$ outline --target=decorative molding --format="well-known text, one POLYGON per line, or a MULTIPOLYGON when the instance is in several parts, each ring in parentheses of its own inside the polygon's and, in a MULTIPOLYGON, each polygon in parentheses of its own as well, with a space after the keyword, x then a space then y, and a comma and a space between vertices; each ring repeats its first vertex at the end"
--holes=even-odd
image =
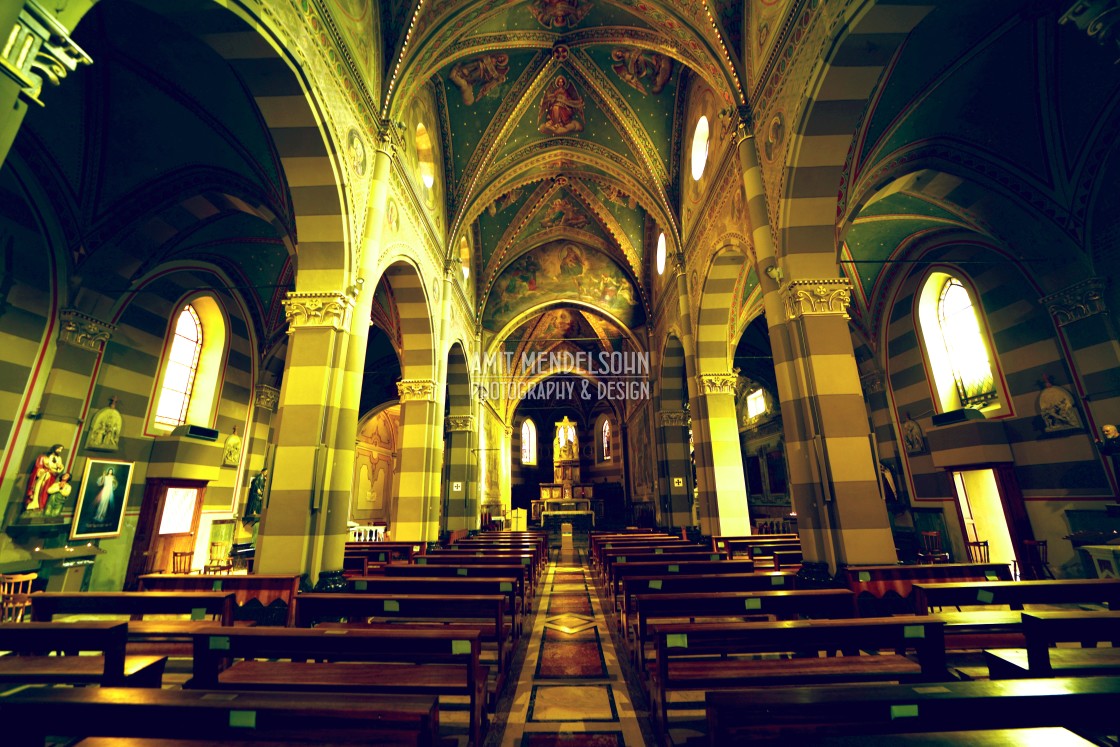
POLYGON ((698 380, 705 395, 716 394, 726 394, 735 396, 739 378, 738 375, 739 371, 737 368, 727 373, 698 374, 698 380))
POLYGON ((435 395, 436 385, 434 381, 425 379, 406 379, 397 382, 398 395, 401 403, 413 401, 435 401, 435 395))
POLYGON ((463 416, 447 416, 445 419, 445 430, 448 432, 469 432, 474 430, 474 417, 471 415, 463 416))
POLYGON ((78 65, 92 63, 92 59, 71 39, 69 32, 47 11, 33 0, 26 0, 13 28, 0 51, 0 73, 8 76, 21 86, 21 94, 29 101, 44 107, 39 97, 45 80, 57 86, 68 73, 75 71, 78 65))
POLYGON ((662 411, 658 412, 659 424, 662 427, 688 427, 690 424, 690 419, 688 413, 682 410, 675 410, 671 411, 662 411))
POLYGON ((1115 53, 1120 53, 1120 38, 1117 34, 1120 29, 1120 2, 1116 0, 1078 0, 1071 4, 1059 19, 1059 24, 1073 23, 1078 29, 1086 32, 1088 36, 1102 46, 1112 45, 1115 53))
POLYGON ((270 385, 260 384, 255 387, 254 401, 256 406, 267 410, 271 412, 275 412, 277 408, 280 394, 280 390, 270 385))
POLYGON ((104 322, 73 309, 64 309, 60 311, 61 323, 58 340, 60 344, 66 344, 99 353, 103 350, 111 335, 117 329, 116 325, 104 322))
POLYGON ((1063 327, 1075 322, 1107 311, 1103 293, 1108 282, 1105 278, 1093 277, 1068 287, 1056 293, 1041 298, 1040 303, 1046 306, 1058 326, 1063 327))
POLYGON ((296 328, 331 328, 341 332, 349 328, 350 316, 354 303, 353 296, 338 291, 316 292, 292 292, 288 293, 286 298, 282 301, 289 326, 287 333, 291 334, 296 328))
POLYGON ((847 309, 851 300, 851 282, 846 278, 790 280, 783 287, 787 309, 788 319, 795 319, 805 316, 839 315, 846 319, 850 319, 847 309))

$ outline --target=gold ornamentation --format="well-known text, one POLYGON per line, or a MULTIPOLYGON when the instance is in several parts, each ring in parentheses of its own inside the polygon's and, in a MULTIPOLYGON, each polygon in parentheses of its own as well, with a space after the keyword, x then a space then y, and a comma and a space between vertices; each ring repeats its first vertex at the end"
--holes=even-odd
POLYGON ((1040 303, 1046 306, 1058 326, 1062 327, 1094 315, 1103 313, 1107 310, 1104 298, 1106 283, 1104 278, 1094 277, 1071 286, 1063 290, 1040 299, 1040 303))
POLYGON ((340 331, 348 329, 350 313, 355 300, 345 292, 289 292, 283 302, 286 318, 289 324, 289 334, 296 328, 309 327, 307 328, 327 327, 340 331))
POLYGON ((851 299, 851 282, 845 278, 827 279, 791 280, 784 287, 788 317, 792 319, 813 315, 839 315, 846 319, 850 318, 846 311, 851 299))
POLYGON ((276 411, 279 399, 279 389, 269 385, 259 384, 255 389, 255 402, 256 406, 272 412, 276 411))
POLYGON ((690 419, 687 412, 681 410, 673 411, 661 411, 658 414, 660 427, 686 427, 690 425, 690 419))
POLYGON ((73 309, 64 309, 60 311, 61 323, 59 334, 59 342, 95 352, 101 352, 113 332, 118 328, 114 325, 104 322, 73 309))
POLYGON ((1077 28, 1086 32, 1088 36, 1102 46, 1112 43, 1120 52, 1120 39, 1117 35, 1120 18, 1116 0, 1076 0, 1059 19, 1059 24, 1073 23, 1077 28))
POLYGON ((434 381, 423 379, 406 379, 397 383, 399 399, 401 403, 413 401, 434 401, 436 385, 434 381))
POLYGON ((449 416, 445 418, 445 430, 448 432, 469 432, 474 430, 474 417, 469 414, 464 416, 449 416))
POLYGON ((12 30, 0 51, 0 72, 15 80, 22 87, 21 94, 30 101, 43 106, 40 96, 45 80, 56 86, 80 64, 91 64, 92 60, 70 37, 69 32, 52 15, 33 0, 26 0, 12 30))
POLYGON ((699 374, 698 378, 704 395, 715 394, 724 394, 735 395, 738 383, 738 376, 739 370, 737 368, 728 373, 699 374))

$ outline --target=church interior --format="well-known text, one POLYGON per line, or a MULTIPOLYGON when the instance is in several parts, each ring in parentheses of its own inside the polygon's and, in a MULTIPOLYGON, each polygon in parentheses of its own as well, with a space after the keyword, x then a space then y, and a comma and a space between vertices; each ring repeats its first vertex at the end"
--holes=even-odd
MULTIPOLYGON (((493 593, 481 569, 506 559, 498 623, 450 643, 456 654, 498 658, 478 682, 428 704, 406 685, 365 684, 388 699, 344 716, 324 699, 317 717, 367 721, 378 703, 426 724, 426 732, 357 742, 519 745, 725 744, 771 737, 721 676, 743 687, 907 679, 860 672, 719 674, 690 686, 676 681, 673 656, 706 633, 656 622, 655 599, 631 599, 637 562, 658 575, 707 561, 691 584, 636 575, 685 609, 747 626, 826 616, 843 590, 846 646, 900 610, 919 615, 905 639, 945 640, 938 665, 920 643, 906 662, 971 686, 1004 678, 999 635, 1030 646, 1028 613, 1120 641, 1120 511, 1120 286, 1120 15, 1115 0, 379 0, 5 0, 0 6, 0 517, 1 651, 14 619, 51 629, 50 598, 70 625, 110 625, 71 598, 126 605, 138 595, 223 596, 154 610, 231 627, 220 650, 263 645, 244 631, 365 617, 373 630, 343 630, 371 662, 401 632, 372 625, 377 616, 313 600, 385 594, 379 614, 399 613, 399 594, 493 593), (967 656, 954 648, 963 621, 926 614, 995 603, 1003 608, 967 656), (777 599, 812 590, 816 606, 772 612, 755 585, 777 599), (934 587, 969 586, 967 599, 934 587)), ((978 718, 958 728, 1007 730, 998 744, 1109 742, 1082 700, 1044 707, 1084 721, 978 718)), ((23 689, 9 705, 23 713, 80 707, 96 737, 95 687, 68 696, 23 689)), ((1066 687, 1069 698, 1117 697, 1120 658, 1069 667, 1088 684, 1066 687)), ((262 726, 294 701, 252 700, 262 726)), ((171 658, 160 691, 187 693, 171 658)), ((284 726, 277 740, 316 742, 315 732, 284 726)), ((27 682, 0 657, 0 688, 27 682)), ((123 679, 151 684, 153 663, 123 679)), ((946 731, 925 716, 911 731, 946 731)), ((194 634, 195 688, 204 668, 194 634)), ((901 697, 876 684, 866 697, 901 697)))

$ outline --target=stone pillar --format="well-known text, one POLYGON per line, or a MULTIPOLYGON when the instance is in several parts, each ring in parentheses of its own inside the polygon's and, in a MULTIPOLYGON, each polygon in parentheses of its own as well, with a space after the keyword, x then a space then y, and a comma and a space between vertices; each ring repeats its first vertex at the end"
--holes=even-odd
POLYGON ((710 479, 710 485, 701 487, 701 497, 707 507, 707 516, 701 514, 701 530, 703 534, 740 536, 751 534, 751 523, 748 511, 746 490, 739 439, 735 398, 738 375, 738 370, 725 373, 707 373, 698 375, 700 412, 693 420, 693 439, 699 430, 702 434, 703 450, 697 452, 698 470, 703 470, 710 479))
POLYGON ((446 528, 450 531, 458 529, 478 529, 477 493, 474 488, 471 470, 473 439, 475 428, 475 418, 470 415, 451 415, 445 418, 445 424, 447 451, 445 458, 448 464, 447 475, 447 505, 446 528))
POLYGON ((664 523, 671 528, 680 528, 692 525, 691 501, 692 491, 692 474, 689 450, 689 421, 687 413, 682 410, 664 410, 657 413, 666 466, 665 479, 667 483, 665 490, 668 497, 667 514, 664 518, 664 523))
MULTIPOLYGON (((275 444, 275 433, 273 429, 273 421, 279 401, 280 390, 268 384, 257 384, 254 393, 254 407, 252 413, 252 418, 246 440, 249 451, 246 472, 244 477, 245 487, 260 470, 270 466, 269 447, 275 444)), ((245 501, 242 496, 246 488, 239 488, 237 511, 239 517, 243 514, 245 501)))
MULTIPOLYGON (((258 529, 255 569, 260 573, 306 573, 316 580, 322 567, 322 549, 326 526, 318 515, 338 501, 345 505, 348 494, 332 496, 327 467, 333 459, 346 336, 350 325, 354 300, 352 295, 342 291, 329 292, 290 292, 283 302, 288 323, 289 344, 276 421, 276 455, 268 497, 258 529)), ((344 448, 353 451, 353 439, 344 448)))
POLYGON ((443 447, 442 432, 442 414, 436 402, 436 381, 406 378, 397 384, 401 408, 398 465, 394 480, 391 539, 395 541, 433 542, 438 540, 439 526, 439 475, 443 447))

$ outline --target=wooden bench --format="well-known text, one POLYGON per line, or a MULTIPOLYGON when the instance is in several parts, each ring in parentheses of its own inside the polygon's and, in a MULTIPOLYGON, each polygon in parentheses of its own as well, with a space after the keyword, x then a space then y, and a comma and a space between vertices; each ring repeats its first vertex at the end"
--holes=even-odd
POLYGON ((958 564, 849 566, 837 570, 836 581, 857 593, 861 616, 878 616, 902 613, 925 613, 925 609, 917 609, 914 604, 912 584, 969 581, 1011 581, 1012 577, 1010 565, 996 563, 958 564))
POLYGON ((292 629, 268 628, 211 628, 195 636, 194 675, 184 686, 189 689, 255 690, 377 693, 469 696, 469 741, 478 746, 484 729, 485 671, 479 661, 480 643, 477 631, 410 630, 403 626, 398 630, 371 630, 328 628, 292 629))
POLYGON ((1107 605, 1112 609, 1120 609, 1120 579, 1062 579, 1054 580, 1000 581, 993 582, 914 583, 915 608, 919 613, 937 607, 954 606, 1007 605, 1014 609, 1022 609, 1024 604, 1073 604, 1098 603, 1107 605))
POLYGON ((700 593, 754 591, 797 590, 797 575, 788 573, 699 574, 687 575, 671 573, 649 575, 627 576, 620 577, 619 610, 619 629, 629 630, 629 620, 634 608, 634 598, 637 594, 674 593, 700 593))
POLYGON ((711 546, 713 551, 727 556, 728 551, 727 542, 734 542, 740 545, 747 545, 755 543, 762 544, 777 542, 790 542, 799 543, 800 540, 798 534, 787 533, 783 534, 757 534, 737 536, 715 535, 711 536, 711 546))
POLYGON ((410 563, 423 547, 421 543, 381 541, 383 542, 347 542, 344 547, 344 555, 359 556, 366 556, 371 563, 382 563, 401 562, 410 563))
POLYGON ((673 550, 656 548, 652 551, 645 549, 637 553, 632 550, 604 550, 602 561, 601 572, 597 578, 597 583, 612 593, 617 593, 617 588, 613 583, 616 567, 623 564, 649 562, 676 563, 699 561, 720 562, 724 560, 716 554, 711 553, 706 547, 693 545, 688 547, 673 550))
POLYGON ((656 651, 656 663, 650 679, 651 710, 659 733, 667 731, 670 691, 704 691, 759 686, 911 680, 933 682, 952 679, 946 669, 942 623, 928 617, 880 618, 836 620, 806 620, 758 623, 704 624, 657 624, 651 631, 656 651), (783 654, 796 653, 795 658, 756 658, 760 654, 783 654), (913 649, 917 661, 895 652, 913 649), (873 652, 877 655, 859 655, 860 650, 873 652))
POLYGON ((690 622, 723 618, 757 619, 761 616, 786 620, 798 617, 829 618, 851 618, 855 615, 854 594, 842 588, 792 591, 692 593, 672 594, 639 594, 635 596, 635 620, 631 625, 634 635, 633 658, 641 673, 646 671, 646 644, 653 642, 648 633, 650 624, 686 620, 690 622))
POLYGON ((19 684, 59 684, 140 687, 160 688, 167 657, 152 655, 126 655, 128 628, 127 622, 91 621, 87 622, 57 623, 36 622, 0 624, 0 650, 12 652, 0 658, 0 682, 19 684), (64 652, 68 655, 50 656, 51 651, 64 652), (97 652, 97 655, 73 655, 81 652, 97 652))
POLYGON ((500 692, 508 675, 513 643, 513 625, 508 622, 505 607, 506 596, 502 594, 462 595, 357 593, 353 594, 311 594, 300 594, 296 599, 294 621, 297 627, 305 628, 324 623, 344 622, 356 627, 388 623, 404 627, 417 623, 431 623, 441 628, 476 633, 482 643, 492 646, 495 658, 494 678, 489 692, 495 695, 500 692))
POLYGON ((533 573, 531 569, 522 565, 480 565, 474 564, 450 565, 412 565, 394 564, 378 569, 378 574, 389 577, 447 577, 470 578, 515 578, 515 588, 521 599, 522 610, 528 613, 532 608, 533 573))
POLYGON ((1038 682, 998 681, 942 682, 934 686, 905 684, 862 684, 858 687, 804 686, 793 688, 759 688, 710 692, 705 696, 710 745, 809 744, 826 735, 849 734, 864 735, 1043 726, 1065 726, 1083 733, 1105 733, 1116 726, 1115 704, 1120 700, 1120 677, 1060 678, 1049 682, 1054 686, 1040 687, 1038 682))
POLYGON ((775 552, 782 551, 789 551, 800 552, 802 548, 798 539, 792 540, 774 540, 759 542, 748 542, 740 540, 729 540, 725 542, 727 559, 732 559, 738 557, 745 556, 758 561, 764 558, 772 558, 775 552))
POLYGON ((1072 611, 1034 611, 1022 613, 1022 628, 1027 647, 1020 649, 988 650, 984 652, 991 679, 1005 679, 1054 676, 1073 677, 1092 675, 1120 675, 1120 626, 1120 612, 1114 612, 1072 611), (1063 642, 1080 642, 1083 648, 1057 648, 1056 644, 1063 642), (1109 641, 1113 646, 1108 648, 1085 647, 1090 643, 1095 644, 1100 641, 1109 641))
POLYGON ((330 743, 432 747, 439 744, 439 715, 436 697, 367 694, 360 698, 344 698, 325 693, 243 692, 218 693, 198 690, 100 688, 30 688, 0 696, 0 719, 4 724, 4 743, 12 747, 38 747, 59 742, 59 737, 108 737, 193 739, 221 745, 245 741, 317 744, 330 743))
POLYGON ((160 591, 179 592, 202 591, 219 591, 234 592, 237 605, 234 611, 234 620, 251 620, 261 624, 290 625, 292 601, 299 591, 300 575, 247 574, 243 575, 216 575, 146 574, 139 577, 139 591, 160 591))
POLYGON ((713 559, 698 560, 674 561, 661 560, 651 561, 635 561, 617 562, 613 564, 607 584, 607 592, 612 595, 618 594, 625 579, 632 576, 640 576, 670 574, 679 575, 712 574, 732 574, 751 573, 755 571, 754 561, 748 560, 736 560, 730 561, 717 558, 713 559))
POLYGON ((192 635, 198 628, 232 625, 235 595, 231 592, 39 592, 31 595, 32 621, 51 622, 56 615, 120 615, 132 617, 128 627, 129 650, 135 653, 157 653, 187 656, 191 653, 192 635), (181 615, 188 619, 144 619, 145 615, 181 615))
POLYGON ((512 626, 512 633, 514 641, 521 636, 521 598, 518 592, 517 578, 509 577, 490 578, 462 576, 427 577, 383 576, 352 577, 349 581, 351 591, 355 593, 370 593, 391 595, 412 594, 456 595, 486 595, 501 594, 506 596, 506 611, 512 626))

